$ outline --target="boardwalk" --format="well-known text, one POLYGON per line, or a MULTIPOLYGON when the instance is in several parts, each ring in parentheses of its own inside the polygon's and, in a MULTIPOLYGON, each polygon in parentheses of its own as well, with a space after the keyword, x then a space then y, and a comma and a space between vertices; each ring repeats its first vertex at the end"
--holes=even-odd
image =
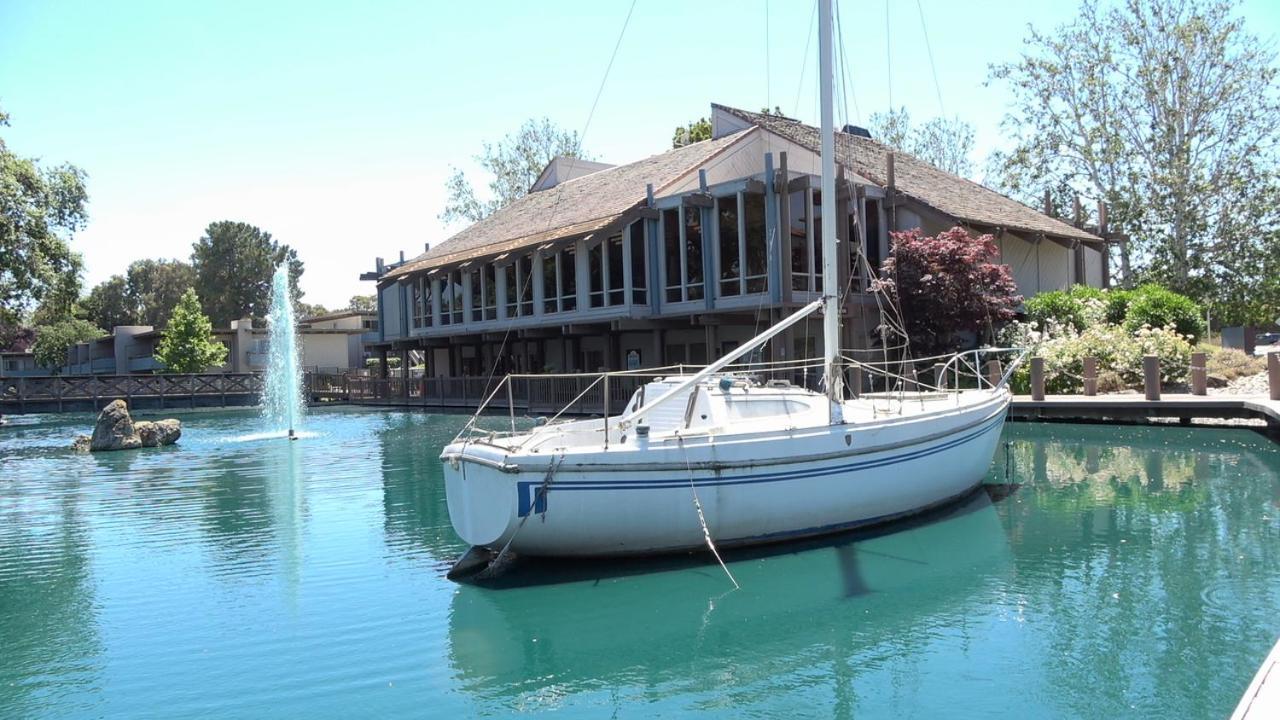
POLYGON ((97 411, 116 398, 125 400, 131 408, 152 409, 247 406, 258 403, 262 384, 260 375, 251 373, 219 373, 215 374, 179 374, 27 377, 0 379, 0 414, 97 411))
POLYGON ((1280 430, 1280 401, 1270 400, 1266 396, 1166 394, 1159 400, 1148 400, 1141 394, 1114 394, 1094 396, 1061 395, 1047 396, 1042 400, 1033 400, 1029 395, 1015 396, 1010 411, 1011 418, 1031 420, 1094 421, 1144 421, 1158 418, 1175 419, 1188 421, 1199 418, 1216 418, 1235 419, 1244 418, 1265 420, 1272 430, 1280 430))

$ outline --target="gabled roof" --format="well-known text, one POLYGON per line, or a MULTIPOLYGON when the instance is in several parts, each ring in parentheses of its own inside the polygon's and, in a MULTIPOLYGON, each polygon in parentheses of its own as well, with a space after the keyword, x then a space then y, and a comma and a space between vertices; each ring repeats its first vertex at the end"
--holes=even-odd
POLYGON ((384 276, 384 280, 468 259, 505 252, 537 244, 601 230, 623 219, 625 215, 640 208, 646 202, 646 186, 652 183, 655 192, 702 166, 710 159, 750 133, 746 130, 715 139, 695 143, 625 165, 612 167, 565 181, 551 188, 526 195, 458 233, 421 255, 393 269, 384 276))
MULTIPOLYGON (((902 151, 895 151, 895 188, 903 194, 946 215, 964 222, 1073 239, 1102 242, 1102 238, 1044 214, 982 185, 939 169, 902 151)), ((880 185, 887 185, 887 154, 893 150, 888 146, 869 138, 836 132, 837 161, 847 169, 880 185)), ((820 133, 818 129, 795 120, 713 104, 713 111, 721 111, 816 152, 820 152, 820 133)))

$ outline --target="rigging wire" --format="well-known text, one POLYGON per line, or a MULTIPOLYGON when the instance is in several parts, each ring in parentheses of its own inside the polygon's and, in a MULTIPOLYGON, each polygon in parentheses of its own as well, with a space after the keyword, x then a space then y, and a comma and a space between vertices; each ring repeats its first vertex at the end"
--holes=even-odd
POLYGON ((888 86, 888 95, 890 112, 892 112, 894 106, 893 101, 892 61, 892 55, 891 50, 892 44, 890 28, 890 0, 885 0, 885 27, 886 49, 886 62, 887 68, 886 75, 888 86))
POLYGON ((921 26, 931 70, 939 105, 940 113, 945 116, 946 112, 935 63, 931 47, 921 0, 916 0, 921 26))
POLYGON ((809 28, 806 37, 806 43, 802 58, 802 64, 799 82, 797 89, 792 116, 794 117, 798 116, 799 107, 801 94, 804 86, 804 77, 808 62, 809 50, 813 36, 814 22, 816 18, 818 6, 818 0, 815 0, 811 14, 809 28))

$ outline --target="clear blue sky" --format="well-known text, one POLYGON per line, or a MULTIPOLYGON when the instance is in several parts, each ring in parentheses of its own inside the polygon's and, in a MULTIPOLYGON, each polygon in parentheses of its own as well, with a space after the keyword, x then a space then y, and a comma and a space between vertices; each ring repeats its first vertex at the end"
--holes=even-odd
MULTIPOLYGON (((341 307, 352 294, 373 292, 356 278, 379 256, 413 255, 456 232, 437 221, 450 164, 469 170, 483 142, 498 139, 528 118, 547 116, 566 128, 585 131, 585 148, 604 162, 627 162, 667 149, 674 125, 708 114, 711 101, 752 109, 775 105, 807 121, 816 119, 815 44, 804 57, 813 0, 680 1, 639 0, 590 127, 588 113, 629 6, 629 0, 542 2, 242 2, 101 2, 0 0, 0 103, 13 117, 3 137, 20 154, 79 165, 89 173, 91 223, 73 242, 86 259, 88 284, 99 282, 141 257, 189 257, 191 244, 212 220, 231 219, 255 223, 298 250, 307 267, 302 283, 306 301, 341 307)), ((1070 19, 1076 4, 1068 1, 976 2, 843 0, 840 11, 858 111, 848 108, 854 123, 894 102, 922 120, 942 112, 925 48, 919 6, 931 43, 945 112, 971 121, 977 129, 978 162, 1002 142, 998 125, 1007 97, 1001 86, 984 87, 988 64, 1016 58, 1029 23, 1045 29, 1070 19)), ((1280 30, 1280 3, 1250 0, 1241 7, 1250 31, 1275 43, 1280 30)))

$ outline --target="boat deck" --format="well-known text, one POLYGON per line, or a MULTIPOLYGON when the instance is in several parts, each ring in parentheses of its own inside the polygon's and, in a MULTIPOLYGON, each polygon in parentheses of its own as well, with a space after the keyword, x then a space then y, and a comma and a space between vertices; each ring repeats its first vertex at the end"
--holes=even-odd
POLYGON ((1231 720, 1256 720, 1280 718, 1280 640, 1275 645, 1263 663, 1231 716, 1231 720))

